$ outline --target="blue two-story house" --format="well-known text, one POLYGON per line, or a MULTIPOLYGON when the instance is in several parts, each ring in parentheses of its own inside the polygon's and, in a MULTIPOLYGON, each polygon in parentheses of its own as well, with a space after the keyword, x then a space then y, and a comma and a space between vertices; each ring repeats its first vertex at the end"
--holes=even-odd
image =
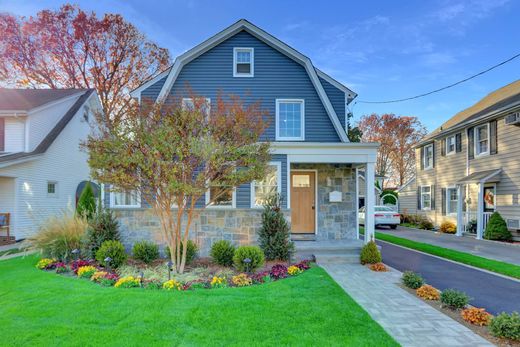
MULTIPOLYGON (((311 240, 333 240, 358 239, 357 205, 358 195, 364 195, 367 213, 366 236, 369 240, 373 232, 373 218, 369 217, 374 204, 374 166, 376 159, 377 143, 349 143, 346 132, 346 106, 357 96, 354 92, 328 75, 314 67, 310 59, 246 20, 240 20, 178 57, 170 68, 133 91, 132 95, 140 100, 163 100, 169 97, 183 98, 187 83, 196 95, 206 97, 209 102, 217 101, 217 93, 239 95, 246 103, 261 100, 262 108, 269 111, 270 125, 264 134, 264 139, 272 144, 271 171, 264 180, 239 186, 199 213, 190 235, 199 245, 204 255, 215 240, 228 239, 238 244, 254 243, 260 222, 262 203, 269 192, 277 191, 284 196, 283 208, 291 226, 294 239, 311 240), (357 169, 365 170, 367 193, 358 191, 357 169)), ((141 202, 129 195, 113 193, 107 199, 112 209, 119 209, 118 214, 127 243, 146 237, 162 237, 160 232, 152 233, 159 226, 154 216, 141 206, 141 202)), ((210 190, 205 198, 210 201, 210 190)))

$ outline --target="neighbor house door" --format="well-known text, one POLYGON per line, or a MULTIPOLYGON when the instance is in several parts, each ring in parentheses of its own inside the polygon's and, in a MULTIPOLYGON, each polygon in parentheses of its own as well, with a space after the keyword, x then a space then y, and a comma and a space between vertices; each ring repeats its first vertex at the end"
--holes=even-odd
POLYGON ((291 203, 291 229, 292 233, 315 233, 316 215, 316 187, 315 185, 316 173, 312 171, 291 171, 291 203))

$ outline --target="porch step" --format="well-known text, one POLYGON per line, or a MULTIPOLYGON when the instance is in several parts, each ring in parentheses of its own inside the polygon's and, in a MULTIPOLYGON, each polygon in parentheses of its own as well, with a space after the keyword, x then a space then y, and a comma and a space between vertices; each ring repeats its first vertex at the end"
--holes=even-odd
POLYGON ((320 253, 315 256, 315 260, 318 265, 325 264, 358 264, 360 260, 359 254, 351 253, 353 254, 347 253, 348 254, 342 253, 320 253))
POLYGON ((331 241, 295 241, 296 257, 302 259, 306 259, 313 258, 318 264, 329 263, 359 263, 359 256, 363 243, 361 240, 333 240, 331 241))
POLYGON ((316 239, 316 238, 315 234, 291 234, 291 240, 294 241, 315 241, 316 239))

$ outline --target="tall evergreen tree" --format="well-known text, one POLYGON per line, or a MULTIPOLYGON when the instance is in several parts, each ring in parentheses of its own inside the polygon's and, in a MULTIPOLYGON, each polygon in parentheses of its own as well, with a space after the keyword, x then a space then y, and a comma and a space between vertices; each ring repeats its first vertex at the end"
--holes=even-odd
POLYGON ((80 195, 76 209, 77 215, 84 217, 88 220, 92 219, 96 212, 96 199, 90 182, 87 182, 80 195))

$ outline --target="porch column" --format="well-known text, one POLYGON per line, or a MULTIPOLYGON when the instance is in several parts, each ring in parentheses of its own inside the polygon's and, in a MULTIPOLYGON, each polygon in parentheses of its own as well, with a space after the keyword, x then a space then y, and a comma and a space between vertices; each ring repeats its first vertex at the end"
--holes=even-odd
POLYGON ((461 184, 457 185, 457 192, 458 196, 457 203, 457 227, 456 236, 462 236, 464 231, 463 212, 463 186, 464 185, 461 184))
POLYGON ((365 229, 364 242, 367 243, 373 239, 375 234, 375 217, 374 215, 375 211, 374 207, 375 203, 375 196, 374 192, 375 188, 375 163, 366 163, 365 178, 366 187, 365 210, 365 229))
POLYGON ((356 214, 355 212, 356 232, 356 239, 359 239, 359 230, 360 226, 359 221, 359 208, 360 210, 359 203, 359 183, 358 179, 359 171, 358 167, 356 165, 355 172, 355 187, 356 191, 355 198, 355 208, 356 214))
POLYGON ((484 203, 484 185, 481 181, 478 184, 478 191, 477 212, 477 233, 476 238, 480 240, 481 238, 482 240, 483 232, 483 225, 484 209, 483 211, 484 203))

